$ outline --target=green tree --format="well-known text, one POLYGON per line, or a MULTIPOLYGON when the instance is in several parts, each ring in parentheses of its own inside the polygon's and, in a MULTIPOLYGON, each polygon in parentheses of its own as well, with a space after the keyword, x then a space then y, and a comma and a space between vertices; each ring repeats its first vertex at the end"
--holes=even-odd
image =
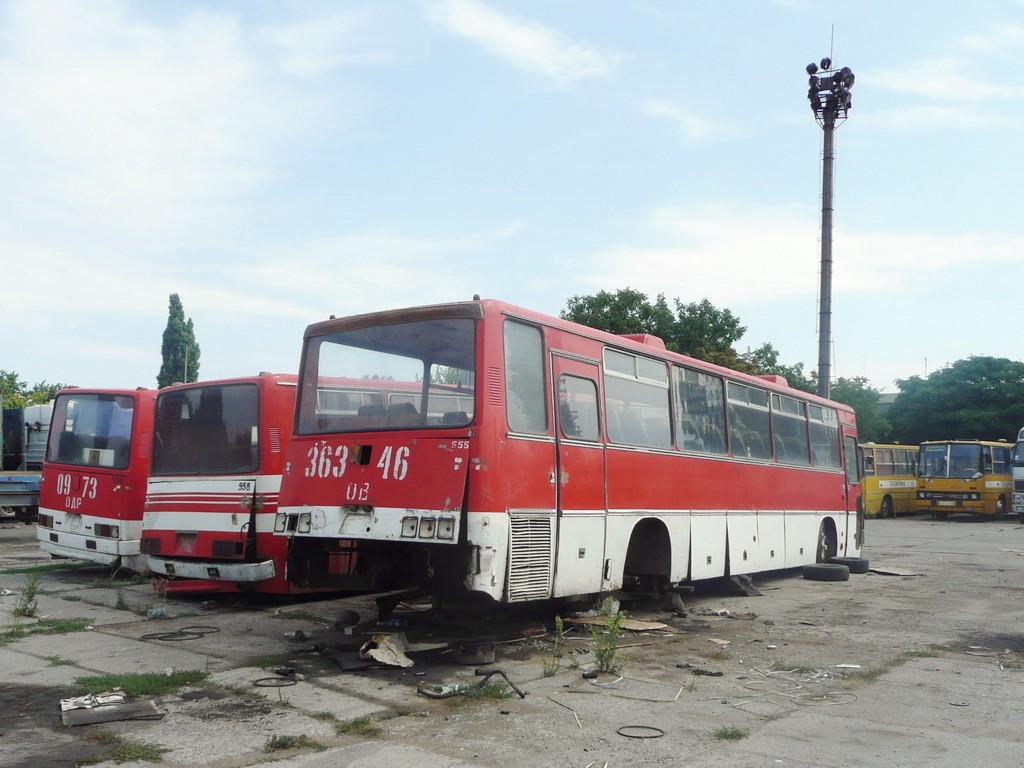
POLYGON ((162 388, 176 382, 184 383, 197 381, 200 364, 200 348, 195 338, 193 322, 191 318, 186 321, 182 304, 179 295, 175 293, 170 295, 168 321, 162 337, 162 363, 157 379, 157 385, 162 388))
POLYGON ((960 439, 1013 440, 1024 422, 1024 363, 1003 358, 972 356, 932 373, 926 378, 916 376, 896 381, 900 391, 888 413, 893 438, 903 443, 913 444, 925 440, 960 439))
POLYGON ((746 330, 729 310, 718 310, 706 299, 696 303, 684 304, 676 298, 674 312, 662 293, 652 303, 644 293, 629 287, 613 292, 601 291, 593 295, 571 297, 561 314, 562 318, 617 334, 650 334, 661 338, 669 350, 725 365, 734 364, 739 359, 732 346, 746 330))
POLYGON ((852 407, 856 413, 859 441, 864 442, 878 442, 888 440, 891 430, 889 422, 879 409, 880 391, 869 386, 867 378, 860 376, 850 378, 840 377, 831 386, 831 398, 852 407))
POLYGON ((659 294, 654 303, 650 302, 646 294, 631 288, 625 288, 612 293, 601 291, 593 295, 571 297, 560 316, 565 319, 616 334, 650 334, 660 337, 668 344, 675 318, 663 294, 659 294))
POLYGON ((45 380, 29 387, 15 371, 0 370, 0 400, 5 408, 22 408, 28 405, 41 404, 47 403, 54 399, 58 390, 67 385, 63 384, 48 384, 45 380))
POLYGON ((804 373, 804 364, 800 363, 790 366, 784 365, 779 362, 779 354, 770 342, 766 342, 761 347, 740 355, 740 364, 739 369, 759 375, 778 375, 784 377, 790 386, 809 393, 816 393, 816 376, 813 374, 809 376, 804 373))

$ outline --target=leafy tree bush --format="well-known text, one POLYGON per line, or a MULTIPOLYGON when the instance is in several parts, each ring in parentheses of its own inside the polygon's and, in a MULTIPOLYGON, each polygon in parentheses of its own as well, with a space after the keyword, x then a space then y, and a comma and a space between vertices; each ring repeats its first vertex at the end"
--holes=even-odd
POLYGON ((926 378, 915 376, 897 381, 900 392, 888 414, 893 438, 908 444, 929 440, 956 439, 1015 440, 1018 431, 1024 424, 1024 363, 1003 358, 972 356, 932 373, 926 378))

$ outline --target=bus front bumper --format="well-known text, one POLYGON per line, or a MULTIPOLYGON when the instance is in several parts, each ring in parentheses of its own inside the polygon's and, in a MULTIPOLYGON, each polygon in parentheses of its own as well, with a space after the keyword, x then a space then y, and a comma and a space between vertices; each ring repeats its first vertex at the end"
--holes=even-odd
POLYGON ((183 560, 148 556, 149 568, 154 575, 183 578, 242 583, 254 583, 273 578, 277 574, 273 559, 254 563, 232 563, 183 560))

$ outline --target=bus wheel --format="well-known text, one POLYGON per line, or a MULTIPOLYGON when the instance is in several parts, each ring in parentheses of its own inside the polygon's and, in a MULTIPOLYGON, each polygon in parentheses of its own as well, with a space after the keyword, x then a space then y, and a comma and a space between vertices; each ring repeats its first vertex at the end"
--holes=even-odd
POLYGON ((997 501, 996 508, 996 516, 1001 517, 1005 517, 1007 509, 1006 504, 1006 500, 1004 496, 1000 496, 997 501))
POLYGON ((845 565, 837 563, 818 563, 803 565, 803 578, 815 581, 845 581, 849 580, 850 574, 850 568, 845 565))
POLYGON ((885 496, 882 501, 879 516, 883 518, 895 517, 893 503, 891 497, 885 496))
POLYGON ((844 565, 849 568, 851 574, 861 574, 868 573, 869 569, 869 561, 867 558, 855 557, 834 557, 829 559, 829 563, 844 565))

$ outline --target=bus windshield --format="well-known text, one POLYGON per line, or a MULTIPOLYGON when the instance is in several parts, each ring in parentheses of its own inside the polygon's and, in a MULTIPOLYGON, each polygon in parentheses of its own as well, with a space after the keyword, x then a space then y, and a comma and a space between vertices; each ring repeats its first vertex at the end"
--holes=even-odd
POLYGON ((300 434, 437 427, 466 426, 472 421, 475 409, 475 325, 473 320, 446 318, 352 329, 307 339, 297 429, 300 434))
POLYGON ((135 406, 133 398, 124 394, 61 394, 55 402, 46 458, 48 462, 85 466, 98 466, 119 469, 126 469, 130 461, 130 442, 135 406))
POLYGON ((982 469, 982 446, 975 444, 953 444, 925 445, 921 446, 920 467, 920 476, 925 477, 960 478, 967 479, 975 477, 982 469))
POLYGON ((253 384, 232 384, 164 391, 157 398, 151 475, 193 475, 253 472, 258 469, 259 461, 258 447, 259 401, 258 388, 253 384))

